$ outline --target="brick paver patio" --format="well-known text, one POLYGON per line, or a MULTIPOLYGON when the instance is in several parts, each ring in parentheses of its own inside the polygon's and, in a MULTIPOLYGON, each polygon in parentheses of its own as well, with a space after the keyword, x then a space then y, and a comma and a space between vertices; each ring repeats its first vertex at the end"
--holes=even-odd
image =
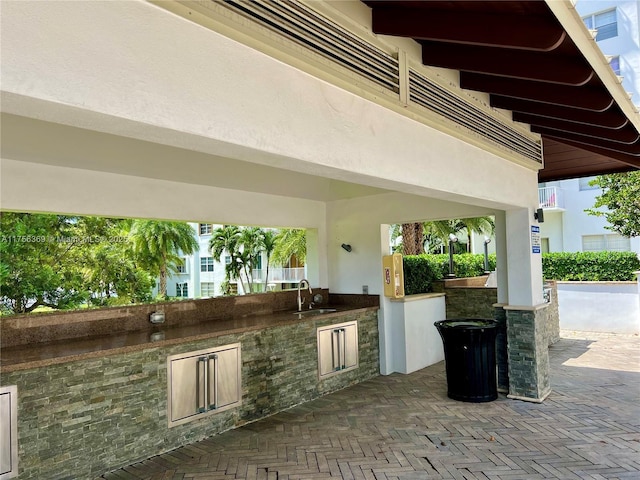
POLYGON ((406 480, 429 479, 640 479, 640 337, 632 335, 615 335, 563 331, 562 340, 550 349, 553 392, 543 404, 537 404, 507 399, 502 395, 493 403, 475 404, 447 399, 444 362, 409 375, 397 374, 379 377, 268 418, 105 475, 103 479, 203 480, 226 479, 286 480, 301 479, 406 480))

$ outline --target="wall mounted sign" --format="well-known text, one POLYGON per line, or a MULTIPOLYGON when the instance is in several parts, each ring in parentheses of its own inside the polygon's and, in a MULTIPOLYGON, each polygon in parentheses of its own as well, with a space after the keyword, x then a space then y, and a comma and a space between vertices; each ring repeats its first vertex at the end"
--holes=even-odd
POLYGON ((531 226, 531 237, 532 253, 537 254, 541 254, 541 243, 540 226, 531 226))

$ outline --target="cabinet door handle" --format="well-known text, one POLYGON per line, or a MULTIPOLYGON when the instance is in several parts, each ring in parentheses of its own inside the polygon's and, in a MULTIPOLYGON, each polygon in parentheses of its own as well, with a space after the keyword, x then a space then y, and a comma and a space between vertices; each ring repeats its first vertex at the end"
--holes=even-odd
POLYGON ((333 370, 336 371, 340 370, 341 361, 340 356, 340 329, 334 329, 332 332, 332 360, 333 370))
POLYGON ((208 386, 208 357, 201 357, 198 359, 196 372, 197 378, 197 409, 198 413, 205 412, 207 408, 208 386))
POLYGON ((346 366, 346 331, 345 327, 340 329, 341 339, 341 357, 340 368, 345 370, 346 366))
POLYGON ((218 406, 218 389, 219 369, 218 354, 214 354, 209 357, 209 359, 213 360, 213 364, 214 376, 212 384, 213 388, 213 403, 210 403, 212 401, 209 399, 209 409, 216 409, 218 406))

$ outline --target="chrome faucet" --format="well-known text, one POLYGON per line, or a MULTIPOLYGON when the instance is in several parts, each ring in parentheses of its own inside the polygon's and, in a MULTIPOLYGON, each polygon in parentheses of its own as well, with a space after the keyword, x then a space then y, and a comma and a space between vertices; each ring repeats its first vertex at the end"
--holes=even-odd
MULTIPOLYGON (((302 306, 305 302, 307 298, 302 298, 301 293, 301 289, 304 283, 306 283, 308 290, 310 294, 314 294, 307 279, 303 279, 299 282, 298 289, 297 301, 298 305, 298 311, 301 312, 302 310, 302 306)), ((310 310, 312 308, 312 304, 310 302, 309 306, 310 310)))

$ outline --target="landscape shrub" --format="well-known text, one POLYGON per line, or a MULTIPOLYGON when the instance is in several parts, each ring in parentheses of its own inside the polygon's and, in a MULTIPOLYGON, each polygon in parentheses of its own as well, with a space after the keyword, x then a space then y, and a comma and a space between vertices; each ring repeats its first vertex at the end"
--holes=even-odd
POLYGON ((621 252, 604 251, 600 252, 569 252, 547 253, 542 256, 543 275, 545 279, 564 281, 630 281, 635 280, 634 271, 640 271, 640 260, 635 252, 621 252))
MULTIPOLYGON (((433 281, 442 280, 449 272, 449 254, 443 254, 433 255, 431 254, 404 256, 403 261, 405 284, 405 295, 431 292, 433 281)), ((457 277, 470 277, 484 275, 484 254, 454 254, 454 272, 457 277)), ((495 253, 489 256, 489 270, 495 270, 495 253)))
MULTIPOLYGON (((547 253, 542 255, 543 275, 545 279, 565 281, 631 281, 635 279, 634 271, 640 271, 640 260, 634 252, 610 252, 575 252, 547 253)), ((444 278, 449 272, 449 254, 404 256, 403 261, 406 295, 431 292, 433 282, 444 278)), ((484 275, 484 254, 454 254, 454 274, 460 278, 484 275)), ((493 271, 496 267, 496 255, 492 253, 489 257, 489 270, 493 271)))

